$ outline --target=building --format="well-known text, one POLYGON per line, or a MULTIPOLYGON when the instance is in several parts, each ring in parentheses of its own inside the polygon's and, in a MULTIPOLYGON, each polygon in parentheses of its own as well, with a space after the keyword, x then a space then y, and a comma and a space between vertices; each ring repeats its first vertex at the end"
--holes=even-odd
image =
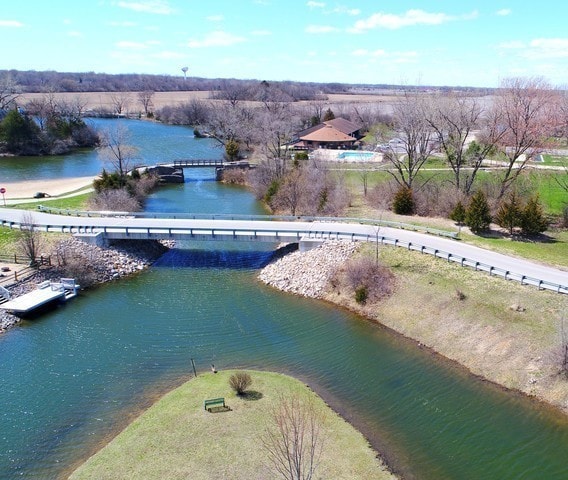
POLYGON ((326 121, 317 125, 301 131, 297 133, 290 146, 291 148, 299 150, 312 150, 321 148, 334 149, 351 149, 355 148, 358 141, 362 138, 361 131, 362 126, 352 122, 343 118, 337 118, 332 120, 326 121))

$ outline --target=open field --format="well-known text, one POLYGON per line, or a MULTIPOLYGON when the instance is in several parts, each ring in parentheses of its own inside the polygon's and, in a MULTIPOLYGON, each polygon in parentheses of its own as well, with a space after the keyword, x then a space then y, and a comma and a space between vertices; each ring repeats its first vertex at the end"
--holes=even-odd
POLYGON ((111 442, 76 471, 70 478, 74 480, 91 479, 160 479, 189 478, 193 480, 226 479, 256 479, 277 478, 266 463, 266 454, 262 447, 260 436, 270 418, 271 407, 278 402, 282 395, 315 399, 317 409, 325 413, 327 420, 323 431, 325 440, 321 463, 314 478, 353 479, 395 479, 380 462, 362 435, 326 406, 310 389, 291 377, 268 372, 250 372, 253 382, 246 397, 240 398, 229 388, 228 380, 233 371, 201 375, 166 395, 137 419, 111 442), (231 410, 215 413, 204 411, 203 399, 224 397, 231 410))

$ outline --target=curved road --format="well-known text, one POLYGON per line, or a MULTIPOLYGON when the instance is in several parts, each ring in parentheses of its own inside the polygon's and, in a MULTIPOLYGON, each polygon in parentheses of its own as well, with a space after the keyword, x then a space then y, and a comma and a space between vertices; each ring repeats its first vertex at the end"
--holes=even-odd
POLYGON ((237 220, 209 219, 100 217, 80 217, 59 215, 13 209, 0 209, 0 223, 15 228, 20 228, 20 224, 32 222, 40 229, 48 231, 63 231, 73 233, 102 233, 109 238, 185 238, 199 240, 211 239, 256 241, 296 241, 302 238, 348 239, 368 241, 382 240, 386 243, 395 243, 410 249, 419 250, 473 267, 476 262, 500 270, 509 278, 522 281, 526 277, 556 285, 553 289, 562 293, 568 293, 568 271, 563 270, 490 251, 454 240, 412 231, 353 223, 329 222, 237 220))

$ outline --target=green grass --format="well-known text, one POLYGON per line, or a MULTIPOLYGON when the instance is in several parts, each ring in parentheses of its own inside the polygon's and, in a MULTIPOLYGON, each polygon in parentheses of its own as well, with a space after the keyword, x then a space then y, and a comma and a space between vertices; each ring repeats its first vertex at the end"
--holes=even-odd
POLYGON ((325 411, 328 419, 324 432, 325 442, 321 463, 315 478, 352 479, 386 479, 393 478, 378 461, 363 436, 327 407, 311 390, 295 379, 279 374, 263 372, 249 372, 254 382, 249 390, 253 394, 247 399, 239 398, 229 389, 228 380, 232 370, 199 376, 166 395, 130 425, 111 442, 76 471, 70 478, 74 480, 85 479, 203 479, 232 479, 277 478, 266 466, 265 455, 259 437, 269 419, 270 409, 280 396, 296 393, 302 398, 311 397, 316 401, 317 408, 325 411), (231 411, 215 413, 204 412, 203 399, 224 397, 231 411))
POLYGON ((515 240, 498 236, 490 236, 486 237, 468 234, 461 234, 460 237, 465 242, 481 247, 509 255, 516 256, 559 267, 568 267, 568 231, 548 231, 543 241, 515 240))
POLYGON ((85 209, 87 202, 92 195, 92 193, 86 193, 66 198, 41 199, 36 202, 14 204, 9 207, 12 208, 30 210, 37 210, 38 205, 43 205, 55 208, 72 209, 85 209))

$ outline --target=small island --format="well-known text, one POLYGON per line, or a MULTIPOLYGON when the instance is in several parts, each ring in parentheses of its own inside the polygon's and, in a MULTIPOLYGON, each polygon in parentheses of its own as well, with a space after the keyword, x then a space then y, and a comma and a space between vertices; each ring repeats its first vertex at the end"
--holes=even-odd
POLYGON ((354 478, 375 479, 394 479, 363 436, 327 406, 310 388, 293 378, 277 373, 248 371, 253 383, 243 394, 237 395, 229 385, 229 379, 236 372, 229 370, 199 375, 166 395, 133 422, 112 441, 69 476, 71 480, 134 478, 154 479, 173 478, 209 479, 214 478, 279 478, 267 461, 267 452, 263 444, 263 433, 271 423, 275 407, 284 398, 297 398, 310 403, 323 419, 319 437, 322 454, 314 478, 350 479, 354 478), (227 407, 216 413, 205 410, 203 406, 204 398, 224 397, 227 407))

